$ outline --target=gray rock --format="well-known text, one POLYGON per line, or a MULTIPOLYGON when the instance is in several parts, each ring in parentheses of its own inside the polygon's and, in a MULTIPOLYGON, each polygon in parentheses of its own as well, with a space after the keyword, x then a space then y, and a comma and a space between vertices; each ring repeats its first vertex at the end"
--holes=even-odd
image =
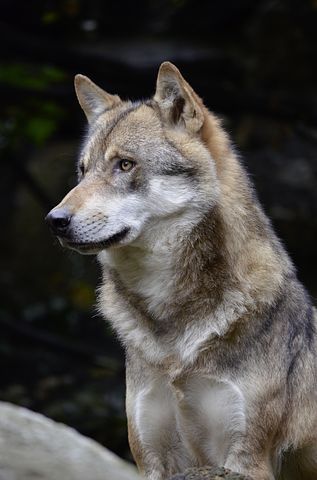
POLYGON ((94 441, 83 436, 74 430, 62 424, 57 423, 41 415, 26 409, 8 403, 0 402, 0 480, 134 480, 141 480, 134 466, 122 460, 94 441))

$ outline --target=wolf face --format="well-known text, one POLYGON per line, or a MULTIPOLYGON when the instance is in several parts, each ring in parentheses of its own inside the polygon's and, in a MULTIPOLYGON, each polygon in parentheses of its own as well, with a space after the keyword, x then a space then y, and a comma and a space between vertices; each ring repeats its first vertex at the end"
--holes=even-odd
POLYGON ((217 202, 219 191, 215 162, 203 141, 201 133, 205 112, 201 101, 185 81, 175 66, 166 62, 161 67, 158 75, 156 92, 153 99, 143 102, 122 102, 119 97, 106 93, 83 75, 76 75, 75 84, 77 96, 89 122, 88 133, 78 160, 78 185, 48 214, 47 219, 62 245, 86 254, 93 254, 109 247, 117 247, 137 242, 143 242, 159 234, 160 230, 168 228, 170 221, 179 226, 178 231, 182 233, 188 228, 192 228, 217 202))

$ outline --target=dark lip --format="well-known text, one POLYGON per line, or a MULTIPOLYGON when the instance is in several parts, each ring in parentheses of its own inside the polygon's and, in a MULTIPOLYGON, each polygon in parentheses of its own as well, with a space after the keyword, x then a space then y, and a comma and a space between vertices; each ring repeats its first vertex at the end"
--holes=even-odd
MULTIPOLYGON (((86 242, 80 243, 82 242, 71 242, 66 240, 66 246, 82 250, 90 250, 101 249, 109 247, 117 243, 123 239, 128 233, 130 230, 129 226, 124 228, 124 229, 117 233, 102 241, 98 242, 84 243, 86 242)), ((65 238, 62 240, 65 241, 65 238)))

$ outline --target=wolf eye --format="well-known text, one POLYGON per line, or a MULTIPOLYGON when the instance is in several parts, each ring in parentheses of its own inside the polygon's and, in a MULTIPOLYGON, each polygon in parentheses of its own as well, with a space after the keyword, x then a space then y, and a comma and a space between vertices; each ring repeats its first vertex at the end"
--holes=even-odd
POLYGON ((134 166, 136 164, 132 161, 126 159, 119 161, 119 166, 121 170, 126 172, 131 170, 134 166))
POLYGON ((79 167, 80 172, 83 177, 85 173, 85 168, 84 164, 80 164, 79 167))

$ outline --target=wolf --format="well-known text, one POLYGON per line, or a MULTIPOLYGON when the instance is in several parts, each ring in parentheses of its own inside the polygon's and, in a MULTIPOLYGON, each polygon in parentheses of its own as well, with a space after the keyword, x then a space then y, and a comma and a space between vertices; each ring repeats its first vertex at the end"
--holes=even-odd
POLYGON ((88 130, 78 160, 78 183, 48 215, 47 220, 63 246, 84 254, 97 254, 103 277, 98 296, 99 309, 112 326, 121 340, 126 352, 126 405, 130 447, 139 469, 148 480, 162 480, 189 467, 209 465, 222 466, 257 480, 317 480, 316 327, 317 314, 308 295, 297 278, 295 268, 262 209, 247 173, 218 118, 210 112, 173 64, 165 61, 159 68, 155 96, 149 100, 136 102, 123 101, 116 95, 109 94, 83 75, 75 76, 75 87, 79 102, 88 120, 88 130))

